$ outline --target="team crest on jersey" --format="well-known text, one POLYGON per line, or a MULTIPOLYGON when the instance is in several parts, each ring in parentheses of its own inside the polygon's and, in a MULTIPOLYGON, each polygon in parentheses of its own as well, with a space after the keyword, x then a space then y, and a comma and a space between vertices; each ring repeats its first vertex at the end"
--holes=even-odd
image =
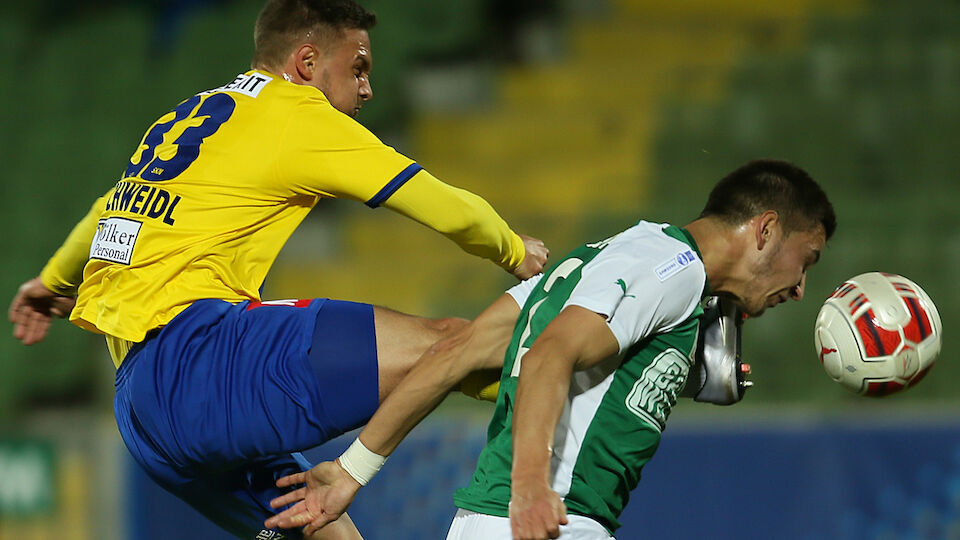
POLYGON ((261 530, 253 540, 282 540, 286 537, 284 535, 278 532, 269 530, 261 530))
POLYGON ((89 258, 127 265, 131 263, 132 254, 142 225, 139 221, 116 217, 112 217, 105 219, 99 220, 96 232, 91 243, 89 258))

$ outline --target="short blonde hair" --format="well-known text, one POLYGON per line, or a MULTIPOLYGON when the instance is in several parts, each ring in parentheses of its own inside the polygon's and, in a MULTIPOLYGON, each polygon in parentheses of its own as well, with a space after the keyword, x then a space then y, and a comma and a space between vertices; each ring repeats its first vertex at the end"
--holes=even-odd
POLYGON ((256 21, 254 31, 255 50, 252 61, 253 67, 263 66, 276 67, 283 64, 293 48, 300 42, 308 41, 322 47, 344 30, 351 29, 370 30, 376 23, 376 16, 352 0, 269 0, 261 11, 256 21))

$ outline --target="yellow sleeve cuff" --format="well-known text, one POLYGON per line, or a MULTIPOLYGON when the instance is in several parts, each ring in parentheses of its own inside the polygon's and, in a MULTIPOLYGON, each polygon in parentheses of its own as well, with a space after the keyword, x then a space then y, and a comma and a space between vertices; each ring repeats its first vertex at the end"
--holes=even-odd
POLYGON ((65 296, 75 296, 78 288, 82 280, 84 267, 89 257, 90 245, 97 228, 100 214, 104 207, 107 198, 112 195, 113 188, 107 194, 97 200, 86 215, 73 229, 67 238, 50 259, 41 271, 40 278, 43 284, 52 291, 65 296))
POLYGON ((482 401, 496 402, 499 389, 501 373, 501 369, 485 369, 470 373, 461 383, 458 389, 462 393, 474 399, 482 401))
POLYGON ((506 271, 512 271, 520 265, 526 256, 525 246, 521 237, 517 234, 511 231, 512 235, 509 257, 500 264, 506 271))

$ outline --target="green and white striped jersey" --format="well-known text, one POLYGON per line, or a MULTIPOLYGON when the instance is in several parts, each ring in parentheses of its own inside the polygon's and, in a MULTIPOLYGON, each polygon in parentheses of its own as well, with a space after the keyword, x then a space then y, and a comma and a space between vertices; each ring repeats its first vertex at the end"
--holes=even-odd
POLYGON ((685 382, 695 350, 703 301, 709 292, 702 260, 691 235, 682 228, 643 221, 612 238, 583 246, 570 253, 538 281, 530 280, 509 291, 523 307, 506 354, 495 411, 489 427, 488 439, 470 485, 456 492, 454 499, 458 507, 491 515, 508 516, 512 459, 511 423, 521 359, 546 326, 566 306, 577 305, 606 316, 607 323, 620 345, 620 354, 591 368, 573 374, 570 391, 555 434, 551 464, 552 488, 563 498, 569 512, 594 518, 612 532, 621 525, 617 519, 628 501, 630 491, 637 485, 643 465, 653 456, 670 411, 685 382))

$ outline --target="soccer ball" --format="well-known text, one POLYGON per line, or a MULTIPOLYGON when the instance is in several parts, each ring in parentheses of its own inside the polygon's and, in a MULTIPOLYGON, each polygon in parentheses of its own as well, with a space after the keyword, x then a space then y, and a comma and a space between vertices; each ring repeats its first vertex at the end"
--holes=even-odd
POLYGON ((846 388, 860 395, 878 397, 891 394, 918 383, 931 369, 941 349, 942 335, 941 319, 932 300, 917 284, 899 275, 879 272, 870 272, 853 277, 839 286, 825 301, 816 320, 815 331, 815 347, 823 368, 830 377, 846 388))

